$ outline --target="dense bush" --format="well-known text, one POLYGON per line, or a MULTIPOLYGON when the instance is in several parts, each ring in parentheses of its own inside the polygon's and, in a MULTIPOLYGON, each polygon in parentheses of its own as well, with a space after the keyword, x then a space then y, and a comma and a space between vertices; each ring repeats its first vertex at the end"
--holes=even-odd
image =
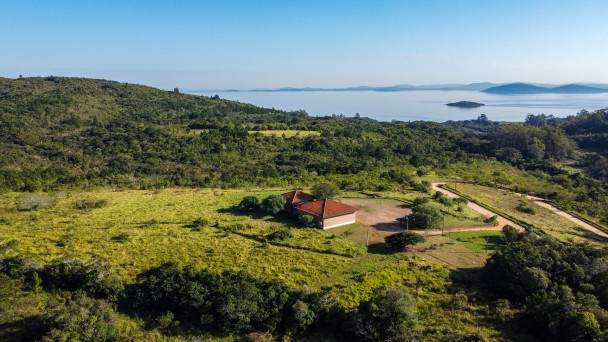
POLYGON ((271 215, 275 215, 279 213, 283 210, 286 203, 285 199, 280 195, 270 195, 263 200, 261 206, 263 210, 267 213, 271 215))
POLYGON ((298 219, 298 221, 301 227, 306 228, 310 228, 314 227, 314 220, 313 216, 309 215, 301 215, 298 219))
POLYGON ((83 290, 90 296, 112 300, 117 300, 122 293, 124 286, 120 278, 112 272, 109 263, 104 259, 100 257, 94 257, 85 264, 79 259, 72 258, 53 262, 48 264, 37 271, 42 281, 42 286, 50 290, 55 290, 57 289, 70 291, 83 290))
POLYGON ((428 204, 423 204, 414 207, 410 216, 410 220, 416 227, 424 229, 436 228, 440 227, 443 221, 443 216, 440 210, 428 204))
POLYGON ((385 242, 389 245, 392 250, 397 251, 402 251, 408 246, 412 246, 418 243, 424 242, 425 238, 421 235, 410 232, 400 232, 398 233, 392 234, 385 237, 385 242))
POLYGON ((509 244, 503 249, 497 252, 488 260, 485 273, 489 288, 510 301, 521 305, 526 320, 547 339, 565 341, 593 340, 608 332, 608 264, 608 251, 598 250, 586 245, 578 245, 562 243, 548 237, 539 237, 532 234, 521 234, 514 232, 512 227, 504 227, 503 234, 509 244))
POLYGON ((118 319, 117 315, 109 304, 105 301, 88 298, 84 292, 79 291, 70 294, 64 299, 51 301, 47 308, 45 315, 42 318, 44 334, 41 340, 45 342, 56 341, 81 341, 85 342, 110 341, 119 341, 120 337, 116 323, 118 319))
POLYGON ((275 231, 267 236, 268 239, 274 241, 279 241, 287 239, 292 237, 292 235, 291 230, 283 228, 285 229, 280 229, 275 231))
POLYGON ((241 272, 226 272, 218 274, 207 271, 196 271, 189 267, 182 269, 175 264, 169 263, 147 271, 138 276, 133 302, 135 309, 144 315, 158 317, 169 312, 177 319, 198 329, 211 330, 228 333, 244 333, 256 331, 304 331, 333 310, 333 304, 327 304, 328 297, 320 294, 292 290, 279 281, 262 281, 241 272))
POLYGON ((243 198, 239 204, 239 206, 242 210, 251 211, 257 211, 261 208, 261 204, 259 198, 255 196, 247 196, 243 198))
POLYGON ((362 302, 359 306, 356 312, 352 314, 350 319, 347 323, 347 330, 361 340, 368 341, 401 341, 414 340, 413 332, 416 324, 416 304, 414 299, 402 289, 398 288, 391 288, 387 289, 379 289, 371 300, 362 302))

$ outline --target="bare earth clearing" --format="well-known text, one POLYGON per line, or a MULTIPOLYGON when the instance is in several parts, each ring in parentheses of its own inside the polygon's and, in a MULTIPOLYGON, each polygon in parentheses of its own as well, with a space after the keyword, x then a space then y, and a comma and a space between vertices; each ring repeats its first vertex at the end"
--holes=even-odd
POLYGON ((342 199, 341 202, 362 209, 356 214, 357 218, 357 222, 384 231, 389 231, 394 232, 403 230, 403 226, 397 219, 409 214, 412 212, 404 203, 396 200, 388 199, 370 199, 348 198, 346 199, 342 199))

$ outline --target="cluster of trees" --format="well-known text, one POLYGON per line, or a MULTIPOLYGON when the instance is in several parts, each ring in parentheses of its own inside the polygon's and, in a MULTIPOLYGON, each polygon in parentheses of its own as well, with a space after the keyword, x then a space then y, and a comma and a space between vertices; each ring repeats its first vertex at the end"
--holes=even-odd
POLYGON ((252 212, 257 212, 261 210, 265 213, 271 215, 275 215, 279 213, 283 210, 286 203, 285 199, 280 195, 269 195, 261 201, 257 196, 250 195, 243 198, 239 204, 239 208, 242 210, 252 212))
POLYGON ((324 334, 338 339, 376 341, 400 341, 413 336, 416 328, 416 302, 404 289, 389 288, 378 289, 370 300, 362 301, 355 311, 345 311, 328 290, 316 291, 307 288, 295 289, 278 280, 262 280, 241 272, 228 271, 219 273, 187 267, 183 269, 174 263, 167 263, 140 273, 135 283, 125 287, 102 259, 96 258, 85 264, 75 259, 59 261, 44 265, 18 256, 6 257, 7 245, 2 245, 4 258, 0 258, 0 276, 21 279, 31 291, 51 291, 57 295, 50 297, 44 313, 28 333, 28 338, 45 340, 114 341, 130 338, 119 330, 120 313, 129 316, 143 318, 147 327, 156 327, 169 334, 227 334, 242 335, 254 332, 270 333, 277 335, 303 336, 324 334))
POLYGON ((523 313, 521 319, 532 331, 538 333, 544 338, 557 341, 572 341, 603 340, 608 336, 608 255, 605 250, 599 250, 587 245, 578 245, 560 242, 547 236, 539 236, 532 232, 518 233, 513 227, 504 227, 503 236, 508 245, 496 253, 488 260, 485 271, 488 288, 513 303, 521 307, 523 313))

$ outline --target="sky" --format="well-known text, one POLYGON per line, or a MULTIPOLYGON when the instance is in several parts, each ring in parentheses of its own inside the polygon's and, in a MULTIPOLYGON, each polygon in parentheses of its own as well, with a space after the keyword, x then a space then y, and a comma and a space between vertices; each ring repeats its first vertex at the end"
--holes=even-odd
POLYGON ((405 1, 314 0, 300 1, 168 0, 42 1, 0 0, 0 77, 56 75, 101 78, 149 85, 166 89, 180 88, 217 90, 286 87, 341 87, 365 85, 378 86, 401 84, 441 84, 483 82, 526 82, 560 84, 579 82, 608 83, 608 28, 605 17, 608 12, 608 0, 454 1, 405 1))

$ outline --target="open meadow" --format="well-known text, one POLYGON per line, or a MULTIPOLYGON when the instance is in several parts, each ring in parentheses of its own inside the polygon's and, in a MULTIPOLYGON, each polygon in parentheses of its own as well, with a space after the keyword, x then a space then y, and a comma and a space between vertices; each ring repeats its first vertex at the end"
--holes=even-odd
MULTIPOLYGON (((420 326, 423 332, 440 340, 459 334, 481 336, 487 339, 497 338, 499 329, 492 320, 482 322, 475 320, 488 306, 482 302, 453 304, 460 298, 451 288, 450 269, 480 267, 489 254, 477 248, 478 242, 467 241, 485 233, 472 231, 471 236, 433 236, 411 253, 392 253, 382 244, 385 234, 371 235, 369 253, 366 248, 367 233, 370 227, 360 223, 327 230, 297 228, 297 220, 281 214, 276 217, 256 215, 239 211, 237 205, 244 196, 254 195, 260 198, 285 191, 254 191, 207 189, 170 188, 162 190, 127 190, 109 189, 49 193, 54 203, 51 207, 28 211, 19 210, 18 206, 24 194, 10 193, 0 197, 0 242, 17 241, 15 252, 43 262, 69 258, 79 258, 85 261, 97 255, 105 258, 126 283, 131 283, 140 272, 169 261, 215 271, 242 270, 262 279, 279 279, 294 287, 329 288, 344 308, 353 309, 359 302, 370 298, 375 289, 385 286, 401 286, 415 289, 420 317, 433 317, 432 322, 420 326), (290 228, 291 236, 278 242, 267 238, 273 231, 290 228), (83 203, 103 203, 98 207, 81 208, 83 203)), ((405 211, 404 202, 413 198, 405 198, 401 200, 360 199, 362 204, 381 204, 373 210, 382 210, 382 204, 405 211)), ((402 197, 419 197, 422 193, 411 193, 402 197)), ((472 218, 463 218, 462 224, 469 224, 472 218)))

